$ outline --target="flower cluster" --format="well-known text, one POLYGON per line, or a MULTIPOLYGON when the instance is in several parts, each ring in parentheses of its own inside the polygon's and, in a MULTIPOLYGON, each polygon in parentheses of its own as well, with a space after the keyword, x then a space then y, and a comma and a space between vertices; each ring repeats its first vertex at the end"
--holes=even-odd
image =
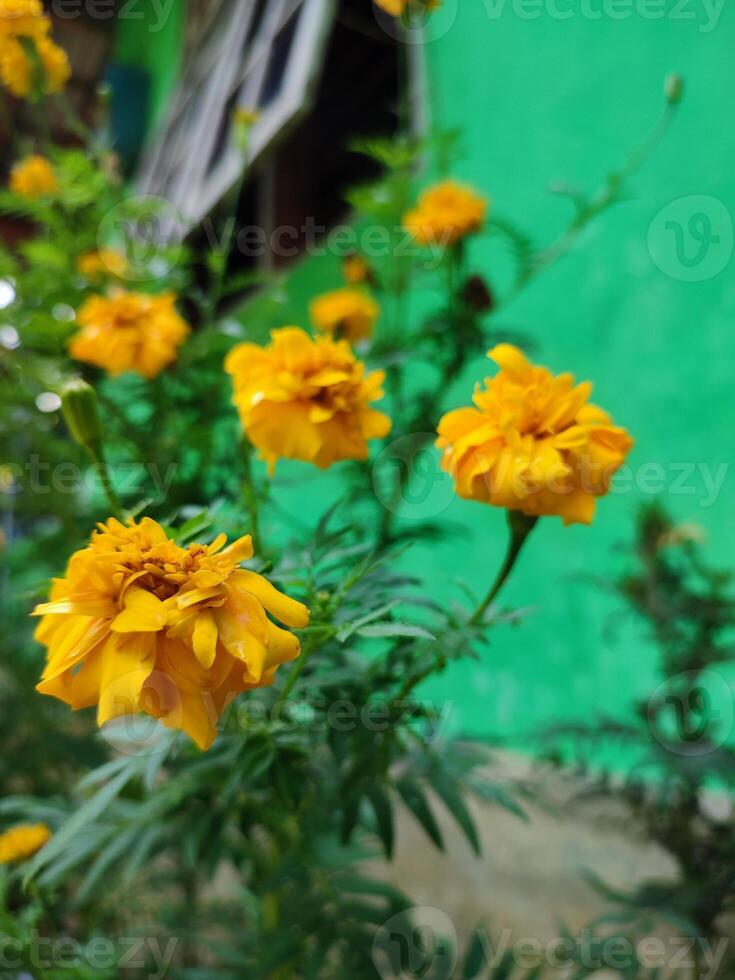
POLYGON ((443 468, 454 477, 458 495, 533 516, 560 516, 566 524, 592 522, 597 498, 609 491, 611 478, 624 461, 634 442, 623 428, 614 425, 605 411, 589 403, 591 383, 575 384, 571 374, 553 375, 548 369, 532 365, 516 347, 501 343, 487 354, 500 366, 500 372, 475 391, 474 407, 460 408, 445 415, 439 424, 437 445, 443 450, 443 468))
POLYGON ((44 11, 40 0, 0 0, 0 82, 12 95, 24 99, 35 94, 51 94, 63 90, 70 76, 70 67, 66 53, 50 39, 51 23, 44 11))
POLYGON ((381 308, 368 293, 356 288, 343 288, 319 296, 311 304, 310 311, 312 322, 317 330, 343 338, 353 343, 371 336, 381 308))
POLYGON ((11 828, 0 835, 0 865, 3 865, 25 860, 39 851, 50 839, 52 835, 50 829, 43 824, 21 825, 11 828))
POLYGON ((487 202, 470 188, 464 186, 453 180, 445 180, 424 191, 419 198, 417 207, 405 214, 403 220, 403 225, 417 243, 422 245, 447 247, 482 228, 487 212, 487 202))
POLYGON ((49 602, 37 607, 34 614, 43 617, 35 635, 48 649, 47 663, 38 690, 68 703, 74 710, 97 705, 98 724, 138 711, 161 720, 167 726, 183 730, 203 749, 214 741, 216 721, 235 694, 271 684, 280 665, 299 657, 300 645, 296 635, 274 624, 268 613, 289 627, 304 628, 310 621, 306 606, 284 595, 259 574, 239 566, 254 555, 250 535, 227 546, 224 534, 208 545, 178 546, 157 523, 145 517, 140 523, 110 520, 94 533, 88 546, 71 557, 65 578, 55 580, 49 602))
POLYGON ((119 291, 109 296, 95 296, 86 301, 77 313, 77 321, 81 328, 70 340, 69 351, 75 359, 103 368, 113 377, 131 370, 149 379, 158 375, 162 370, 176 359, 178 349, 188 335, 190 328, 176 310, 174 296, 170 294, 156 295, 119 291))
POLYGON ((245 432, 272 469, 279 458, 303 460, 325 469, 338 460, 368 458, 368 439, 384 437, 391 429, 391 419, 371 407, 371 403, 382 398, 383 371, 366 374, 364 364, 356 358, 347 342, 323 338, 313 339, 298 327, 287 327, 271 332, 272 342, 266 349, 249 343, 236 346, 227 357, 225 368, 234 378, 235 399, 245 432))
POLYGON ((36 155, 31 155, 18 162, 11 170, 9 185, 11 192, 27 200, 35 200, 54 195, 58 189, 58 183, 54 169, 49 160, 42 156, 36 155))

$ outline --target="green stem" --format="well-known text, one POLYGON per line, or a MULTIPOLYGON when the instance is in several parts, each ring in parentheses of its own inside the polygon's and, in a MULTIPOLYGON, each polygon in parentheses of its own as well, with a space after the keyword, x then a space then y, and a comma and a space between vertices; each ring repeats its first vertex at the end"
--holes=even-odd
POLYGON ((282 700, 286 700, 290 696, 310 657, 317 645, 317 643, 313 635, 304 644, 301 655, 290 673, 282 695, 282 700))
POLYGON ((479 605, 469 620, 470 625, 479 624, 488 608, 496 598, 510 575, 526 540, 538 521, 538 517, 529 517, 517 511, 508 511, 508 519, 510 534, 508 547, 504 561, 486 597, 479 605))
POLYGON ((252 463, 252 446, 247 441, 243 441, 243 461, 244 465, 243 498, 248 512, 250 523, 250 530, 257 550, 260 543, 259 518, 259 506, 258 491, 254 477, 252 463))
POLYGON ((120 521, 124 521, 124 511, 113 485, 110 474, 109 467, 105 458, 104 451, 101 444, 87 444, 86 446, 112 514, 120 521))

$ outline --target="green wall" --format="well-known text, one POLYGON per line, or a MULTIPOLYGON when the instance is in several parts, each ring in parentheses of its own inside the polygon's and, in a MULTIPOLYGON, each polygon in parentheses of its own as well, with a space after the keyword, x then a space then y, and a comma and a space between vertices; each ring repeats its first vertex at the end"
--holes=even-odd
MULTIPOLYGON (((434 17, 426 50, 432 112, 437 126, 463 129, 467 154, 455 173, 491 196, 496 213, 513 218, 543 244, 556 237, 570 216, 570 204, 548 192, 549 181, 564 180, 591 194, 653 127, 663 105, 663 78, 673 70, 686 78, 686 96, 672 130, 632 185, 632 197, 593 225, 571 253, 510 306, 494 325, 528 334, 540 362, 594 381, 597 400, 634 434, 633 488, 602 501, 594 526, 566 528, 551 518, 541 523, 503 599, 511 605, 535 608, 519 625, 498 627, 481 661, 456 663, 425 694, 452 703, 452 730, 475 734, 522 733, 550 719, 582 717, 596 710, 614 713, 651 687, 654 660, 638 627, 614 614, 620 608, 592 582, 620 566, 615 546, 629 538, 635 509, 643 499, 663 495, 680 519, 699 523, 710 533, 713 556, 732 563, 735 521, 732 499, 735 477, 729 470, 714 501, 699 467, 712 479, 731 463, 735 414, 732 390, 735 314, 731 215, 735 214, 735 136, 729 109, 735 87, 735 8, 723 9, 715 27, 711 22, 712 2, 672 0, 525 0, 448 0, 434 17), (694 239, 708 223, 720 240, 706 248, 694 239), (677 257, 675 224, 684 232, 683 260, 677 257), (569 9, 573 16, 560 20, 552 11, 569 9)), ((437 473, 418 488, 423 516, 440 514, 465 530, 450 542, 414 549, 406 560, 424 576, 433 595, 460 597, 457 578, 484 592, 505 546, 504 514, 481 505, 452 499, 437 473)), ((280 500, 295 516, 325 508, 338 490, 334 480, 299 464, 282 464, 276 481, 280 500)), ((291 275, 283 321, 305 324, 308 298, 340 282, 335 260, 321 259, 304 263, 291 275)), ((471 244, 472 265, 502 288, 508 269, 496 240, 485 236, 471 244)), ((490 367, 479 349, 465 376, 446 394, 447 409, 469 402, 473 385, 490 367)), ((242 317, 255 331, 263 326, 254 308, 242 317)))

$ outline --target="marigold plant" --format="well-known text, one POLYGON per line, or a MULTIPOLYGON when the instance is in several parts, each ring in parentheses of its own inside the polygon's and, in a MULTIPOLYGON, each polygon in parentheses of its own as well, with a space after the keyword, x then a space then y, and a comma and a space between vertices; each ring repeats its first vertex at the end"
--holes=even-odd
POLYGON ((390 418, 370 406, 382 397, 383 371, 366 372, 365 365, 356 358, 347 342, 323 338, 313 339, 298 327, 287 327, 271 332, 272 342, 266 349, 250 343, 238 345, 227 357, 225 368, 233 377, 236 403, 245 433, 273 470, 279 458, 304 460, 324 469, 340 460, 368 458, 368 440, 385 437, 391 428, 390 418))
POLYGON ((547 515, 561 517, 565 524, 592 522, 598 498, 609 492, 611 479, 624 461, 634 442, 623 428, 613 424, 608 413, 588 402, 592 386, 588 381, 577 385, 570 374, 553 375, 548 369, 532 365, 517 347, 501 343, 487 354, 502 369, 474 393, 475 408, 461 408, 447 413, 439 423, 437 445, 443 452, 442 467, 454 477, 458 495, 535 517, 547 515))
POLYGON ((311 318, 316 330, 344 338, 353 343, 371 336, 376 322, 380 314, 380 307, 368 293, 356 288, 344 288, 321 295, 312 301, 310 308, 311 318))
POLYGON ((282 594, 260 575, 239 566, 254 555, 251 536, 246 536, 226 547, 226 536, 220 535, 209 545, 178 546, 155 521, 145 518, 139 523, 110 520, 93 533, 89 546, 72 556, 64 579, 55 580, 50 601, 37 607, 34 614, 43 617, 35 637, 48 648, 47 664, 38 690, 68 703, 75 710, 96 705, 99 726, 118 716, 139 712, 161 719, 165 725, 185 731, 203 750, 214 741, 217 719, 235 694, 272 683, 278 666, 299 656, 300 645, 296 636, 276 625, 267 614, 292 627, 306 627, 310 614, 304 605, 282 594))
POLYGON ((116 376, 131 370, 151 380, 176 359, 178 349, 189 334, 189 326, 179 314, 175 306, 176 297, 172 294, 152 295, 132 292, 118 291, 108 296, 95 296, 86 301, 77 313, 77 322, 81 328, 69 341, 70 355, 76 359, 105 369, 109 375, 116 376))

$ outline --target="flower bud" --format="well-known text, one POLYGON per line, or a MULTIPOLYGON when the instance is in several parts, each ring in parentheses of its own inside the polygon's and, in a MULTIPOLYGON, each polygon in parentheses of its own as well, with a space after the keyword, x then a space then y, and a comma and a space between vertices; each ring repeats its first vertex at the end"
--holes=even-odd
POLYGON ((675 73, 666 76, 664 89, 666 98, 670 105, 676 105, 681 101, 684 91, 684 81, 682 77, 675 73))
POLYGON ((473 275, 467 279, 462 288, 462 300, 469 309, 477 313, 483 313, 492 310, 494 306, 494 298, 490 287, 484 279, 478 275, 473 275))
POLYGON ((102 434, 99 416, 97 395, 93 387, 80 378, 75 378, 66 383, 60 391, 63 415, 71 435, 78 444, 86 448, 92 448, 100 445, 102 434))

